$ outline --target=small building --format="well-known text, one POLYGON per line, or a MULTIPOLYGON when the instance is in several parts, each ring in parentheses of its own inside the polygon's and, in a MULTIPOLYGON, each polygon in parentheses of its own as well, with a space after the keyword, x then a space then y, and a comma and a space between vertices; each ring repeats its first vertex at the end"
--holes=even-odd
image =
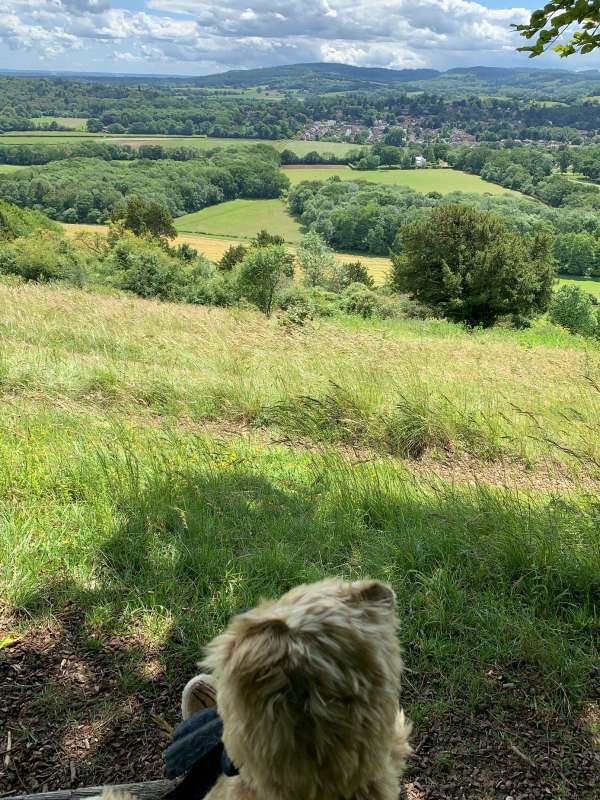
POLYGON ((415 164, 416 168, 424 168, 427 166, 427 162, 424 156, 420 155, 416 155, 415 158, 415 164))

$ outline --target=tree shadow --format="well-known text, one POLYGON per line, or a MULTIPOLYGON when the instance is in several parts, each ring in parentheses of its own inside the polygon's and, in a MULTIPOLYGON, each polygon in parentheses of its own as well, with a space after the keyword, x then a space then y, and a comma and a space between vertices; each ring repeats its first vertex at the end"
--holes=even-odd
MULTIPOLYGON (((469 778, 482 752, 502 752, 506 760, 485 761, 485 789, 525 777, 560 792, 564 775, 581 783, 580 771, 594 778, 593 737, 545 708, 540 680, 523 653, 498 653, 503 668, 482 677, 484 699, 476 708, 466 707, 459 672, 446 673, 451 656, 464 669, 465 656, 493 624, 510 624, 500 613, 491 623, 477 613, 477 592, 486 593, 493 577, 499 592, 495 604, 510 611, 534 604, 533 590, 543 597, 543 613, 557 617, 584 601, 587 573, 574 562, 569 573, 563 542, 558 539, 556 559, 548 543, 561 527, 548 511, 527 508, 528 530, 521 543, 515 536, 515 510, 476 493, 470 495, 402 494, 375 482, 339 481, 350 487, 322 506, 323 473, 292 481, 280 472, 272 480, 245 462, 228 463, 224 453, 211 466, 157 467, 141 478, 134 468, 110 473, 110 488, 121 523, 94 553, 98 580, 84 587, 71 578, 58 579, 22 602, 35 619, 54 609, 60 622, 53 642, 32 640, 18 664, 21 675, 35 675, 33 697, 16 695, 9 703, 8 722, 18 732, 14 763, 21 779, 9 772, 8 790, 37 789, 27 778, 50 787, 160 778, 166 737, 155 717, 177 721, 180 693, 206 642, 222 629, 231 615, 300 582, 335 573, 349 577, 367 574, 392 580, 398 591, 409 667, 402 701, 420 722, 415 737, 418 748, 411 771, 428 798, 478 796, 480 785, 469 778), (563 757, 537 764, 549 742, 563 757), (535 532, 542 536, 539 553, 535 552, 535 532), (70 763, 74 762, 76 778, 71 782, 70 763), (464 564, 471 564, 472 574, 464 575, 464 564)), ((512 636, 510 629, 497 640, 503 644, 512 636)), ((491 605, 480 610, 491 616, 496 610, 491 605)))

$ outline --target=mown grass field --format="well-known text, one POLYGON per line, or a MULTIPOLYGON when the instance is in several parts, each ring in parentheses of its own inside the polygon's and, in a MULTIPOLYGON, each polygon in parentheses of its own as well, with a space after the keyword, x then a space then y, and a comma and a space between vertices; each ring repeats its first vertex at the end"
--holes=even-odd
MULTIPOLYGON (((108 693, 89 701, 107 732, 151 674, 181 688, 204 645, 236 611, 298 583, 331 574, 352 578, 368 575, 391 581, 397 594, 408 673, 402 700, 431 759, 420 776, 418 755, 411 770, 436 798, 462 795, 436 792, 451 756, 471 798, 495 797, 470 780, 484 740, 503 770, 531 771, 508 745, 542 759, 547 747, 562 747, 560 760, 550 759, 538 777, 559 797, 594 798, 581 768, 582 747, 593 748, 600 593, 596 459, 600 458, 600 399, 587 378, 600 372, 600 352, 581 340, 541 327, 517 333, 500 330, 473 334, 444 322, 324 322, 291 332, 253 312, 164 304, 53 287, 0 285, 0 331, 2 335, 0 430, 0 594, 11 623, 1 633, 16 638, 65 614, 78 615, 77 642, 99 656, 118 641, 126 656, 111 691, 123 706, 112 710, 108 693), (472 739, 481 719, 489 721, 480 741, 472 739), (474 751, 455 757, 456 740, 474 751)), ((173 721, 177 708, 160 705, 135 710, 144 726, 152 730, 151 709, 173 721)), ((69 722, 69 697, 57 683, 52 707, 69 722)), ((12 742, 25 752, 30 733, 18 728, 12 742)), ((86 718, 73 717, 74 732, 86 718)))
POLYGON ((267 144, 280 151, 288 148, 301 156, 313 151, 320 153, 334 153, 337 157, 361 146, 338 142, 330 142, 308 141, 202 137, 198 136, 183 137, 160 135, 96 134, 77 130, 72 133, 62 131, 14 132, 0 134, 0 143, 22 145, 55 143, 59 144, 76 143, 83 138, 89 138, 100 141, 108 141, 135 146, 140 144, 155 143, 167 146, 186 146, 203 149, 239 144, 267 144))
POLYGON ((7 173, 20 169, 26 168, 18 165, 0 164, 0 174, 7 173))
POLYGON ((38 125, 48 124, 54 122, 63 127, 68 128, 74 131, 85 131, 87 118, 45 116, 43 117, 33 118, 31 121, 38 125))
POLYGON ((301 227, 288 213, 284 202, 280 199, 256 200, 237 199, 206 208, 200 211, 180 217, 174 222, 178 231, 189 233, 203 233, 233 237, 250 238, 263 228, 280 235, 290 242, 297 242, 302 238, 301 227))
POLYGON ((343 167, 317 168, 289 167, 283 168, 293 186, 305 180, 325 180, 330 177, 337 176, 342 180, 362 180, 389 185, 403 185, 420 192, 436 191, 445 194, 455 191, 498 194, 521 194, 484 180, 478 176, 451 169, 371 170, 364 171, 343 167))
POLYGON ((559 285, 575 285, 584 291, 596 297, 600 300, 600 278, 565 278, 561 277, 558 281, 559 285))

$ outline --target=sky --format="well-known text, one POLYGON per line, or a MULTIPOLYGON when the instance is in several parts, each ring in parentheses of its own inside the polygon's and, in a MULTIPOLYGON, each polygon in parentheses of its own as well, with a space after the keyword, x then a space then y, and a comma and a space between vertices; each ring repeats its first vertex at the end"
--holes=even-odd
POLYGON ((463 66, 526 66, 583 69, 600 67, 600 55, 560 60, 554 53, 531 61, 514 49, 525 42, 511 30, 510 24, 527 21, 532 8, 541 7, 544 1, 528 0, 512 7, 502 0, 313 0, 2 0, 0 19, 0 68, 89 72, 201 75, 235 69, 319 61, 338 62, 360 66, 407 68, 430 67, 440 69, 463 66))

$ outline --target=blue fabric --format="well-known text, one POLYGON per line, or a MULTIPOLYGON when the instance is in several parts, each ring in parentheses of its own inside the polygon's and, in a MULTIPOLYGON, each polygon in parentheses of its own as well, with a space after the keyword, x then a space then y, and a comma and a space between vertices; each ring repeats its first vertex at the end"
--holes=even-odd
POLYGON ((169 800, 201 800, 210 790, 222 774, 229 776, 238 774, 237 769, 227 754, 222 743, 223 723, 215 707, 201 710, 177 726, 172 735, 172 740, 165 753, 165 771, 168 778, 175 778, 186 775, 165 797, 169 800))

